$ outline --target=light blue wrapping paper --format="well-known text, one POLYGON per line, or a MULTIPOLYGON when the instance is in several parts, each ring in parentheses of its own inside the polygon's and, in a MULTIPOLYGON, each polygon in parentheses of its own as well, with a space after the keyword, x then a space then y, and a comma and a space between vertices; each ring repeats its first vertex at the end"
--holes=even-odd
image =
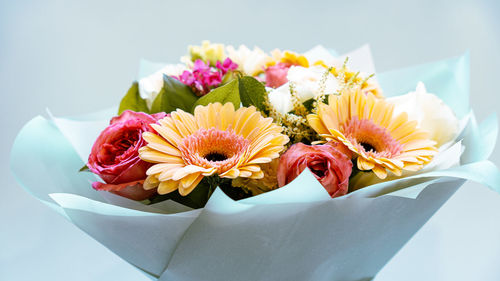
MULTIPOLYGON (((475 180, 500 192, 500 175, 497 168, 487 160, 495 145, 497 133, 497 119, 494 115, 478 125, 468 105, 469 79, 468 54, 461 57, 377 75, 386 96, 400 95, 414 90, 418 81, 424 82, 428 90, 438 95, 461 117, 470 116, 460 139, 466 148, 461 157, 461 166, 427 172, 394 181, 379 183, 332 200, 308 170, 287 186, 277 190, 236 202, 217 189, 204 209, 192 210, 169 201, 147 206, 124 198, 92 190, 90 183, 96 179, 93 174, 77 172, 84 164, 94 140, 117 109, 112 109, 76 118, 33 118, 20 132, 13 146, 11 157, 11 168, 19 183, 34 196, 63 215, 69 220, 112 251, 142 271, 151 279, 170 280, 370 280, 382 267, 459 187, 465 179, 475 180)), ((142 63, 141 72, 143 76, 156 70, 162 65, 142 63)), ((365 48, 362 55, 371 56, 365 48)))

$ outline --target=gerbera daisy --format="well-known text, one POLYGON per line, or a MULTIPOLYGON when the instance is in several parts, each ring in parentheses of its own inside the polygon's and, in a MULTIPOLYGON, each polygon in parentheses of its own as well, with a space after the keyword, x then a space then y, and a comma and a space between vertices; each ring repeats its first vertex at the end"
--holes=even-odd
POLYGON ((307 116, 310 126, 322 137, 328 141, 342 142, 357 158, 357 167, 361 170, 371 170, 380 178, 385 178, 388 170, 398 176, 402 175, 402 170, 416 171, 421 169, 426 164, 430 162, 436 153, 435 142, 429 139, 429 134, 417 127, 417 121, 409 121, 406 113, 393 115, 394 105, 382 99, 375 98, 372 93, 364 94, 359 88, 346 90, 340 95, 330 95, 328 100, 330 104, 318 103, 317 114, 311 114, 307 116))
POLYGON ((150 189, 158 187, 158 194, 165 194, 177 190, 184 196, 190 193, 205 176, 216 176, 222 178, 232 178, 243 177, 255 179, 262 178, 264 174, 259 164, 270 162, 280 154, 289 138, 281 133, 282 128, 272 122, 272 118, 265 118, 253 107, 243 107, 235 110, 232 103, 221 104, 215 103, 204 106, 197 106, 193 115, 179 109, 168 116, 151 125, 159 135, 149 132, 142 135, 148 144, 140 149, 140 158, 148 162, 157 163, 146 172, 148 176, 144 184, 144 189, 150 189))

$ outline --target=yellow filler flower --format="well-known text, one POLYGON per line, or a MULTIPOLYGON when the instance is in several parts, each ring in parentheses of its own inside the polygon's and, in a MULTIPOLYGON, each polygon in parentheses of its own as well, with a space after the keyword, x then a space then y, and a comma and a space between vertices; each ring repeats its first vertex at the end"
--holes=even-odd
POLYGON ((204 177, 215 175, 222 178, 232 178, 242 177, 255 179, 262 178, 264 174, 259 164, 267 163, 278 157, 284 146, 289 140, 287 136, 281 134, 282 128, 272 122, 272 118, 265 118, 253 107, 242 107, 235 111, 232 103, 221 104, 215 103, 205 106, 197 106, 193 115, 179 109, 173 112, 168 116, 151 125, 159 135, 149 132, 142 133, 148 144, 139 150, 140 158, 148 162, 157 163, 147 170, 148 176, 144 183, 144 189, 150 189, 158 187, 158 194, 165 194, 177 190, 184 196, 190 193, 204 177))
POLYGON ((409 121, 406 112, 393 116, 394 105, 383 99, 379 99, 370 93, 366 94, 358 89, 347 89, 340 95, 329 95, 329 105, 320 102, 317 109, 317 113, 306 116, 310 125, 319 135, 328 141, 335 141, 343 143, 357 158, 357 167, 361 170, 372 170, 381 180, 387 177, 387 169, 398 176, 402 175, 402 170, 415 171, 422 169, 424 165, 430 162, 437 151, 434 141, 430 140, 427 132, 417 128, 418 121, 409 121))

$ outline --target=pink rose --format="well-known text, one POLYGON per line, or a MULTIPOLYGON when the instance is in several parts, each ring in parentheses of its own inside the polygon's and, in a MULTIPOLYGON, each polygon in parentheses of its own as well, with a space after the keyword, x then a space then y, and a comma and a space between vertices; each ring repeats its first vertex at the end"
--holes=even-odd
POLYGON ((288 82, 287 76, 290 65, 282 63, 278 63, 277 65, 271 66, 265 69, 265 74, 266 86, 269 87, 276 88, 288 82))
POLYGON ((152 164, 146 162, 140 159, 138 150, 147 143, 142 139, 142 133, 146 131, 153 131, 149 125, 166 116, 165 112, 151 115, 145 113, 126 110, 121 115, 111 119, 110 124, 99 136, 95 142, 92 148, 87 165, 92 172, 100 176, 105 183, 95 182, 92 185, 95 190, 105 190, 135 200, 143 200, 149 197, 155 193, 155 189, 146 191, 142 188, 142 184, 146 177, 146 171, 152 164))
POLYGON ((337 149, 335 144, 317 145, 310 146, 302 143, 298 143, 293 145, 281 156, 277 174, 278 183, 280 187, 284 186, 293 180, 307 167, 312 171, 315 176, 332 197, 332 198, 344 195, 348 192, 348 186, 349 180, 352 170, 352 163, 346 155, 337 149))

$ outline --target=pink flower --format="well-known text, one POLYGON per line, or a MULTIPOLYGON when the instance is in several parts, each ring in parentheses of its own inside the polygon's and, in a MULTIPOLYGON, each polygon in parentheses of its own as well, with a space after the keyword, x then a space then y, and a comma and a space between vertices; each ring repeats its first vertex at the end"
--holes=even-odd
POLYGON ((278 183, 280 187, 284 186, 296 178, 306 167, 310 169, 319 181, 328 192, 332 198, 345 195, 348 190, 349 177, 352 171, 352 163, 348 157, 336 148, 336 144, 316 145, 310 146, 302 143, 298 143, 293 145, 281 156, 277 174, 278 183))
POLYGON ((210 65, 201 60, 195 60, 192 71, 186 70, 178 77, 173 77, 176 78, 184 84, 192 88, 195 93, 199 96, 203 96, 207 94, 214 88, 218 87, 222 82, 224 75, 226 75, 228 71, 238 69, 238 65, 228 58, 222 63, 218 60, 215 67, 210 67, 210 65))
POLYGON ((287 82, 288 82, 287 76, 290 65, 288 64, 283 63, 279 63, 277 64, 269 67, 265 69, 265 74, 266 86, 274 88, 281 86, 287 82))
POLYGON ((222 64, 218 61, 217 60, 216 67, 221 70, 223 75, 225 75, 228 71, 232 71, 237 69, 238 67, 239 66, 230 59, 231 58, 226 58, 222 64))
POLYGON ((105 190, 135 200, 144 200, 154 194, 156 190, 144 190, 141 185, 146 177, 146 170, 152 165, 139 158, 138 149, 146 144, 142 137, 142 133, 146 131, 153 131, 149 125, 166 116, 165 112, 151 115, 145 113, 126 110, 121 115, 111 119, 110 124, 99 136, 95 142, 92 148, 87 165, 92 172, 100 176, 105 183, 95 182, 92 185, 95 190, 105 190))
POLYGON ((239 66, 230 60, 232 59, 227 58, 222 64, 219 60, 216 63, 216 67, 210 67, 210 65, 199 59, 194 62, 193 69, 192 71, 187 70, 182 73, 179 77, 175 77, 184 84, 191 87, 197 95, 202 96, 210 92, 213 88, 217 87, 222 83, 224 76, 229 71, 234 70, 239 66))

